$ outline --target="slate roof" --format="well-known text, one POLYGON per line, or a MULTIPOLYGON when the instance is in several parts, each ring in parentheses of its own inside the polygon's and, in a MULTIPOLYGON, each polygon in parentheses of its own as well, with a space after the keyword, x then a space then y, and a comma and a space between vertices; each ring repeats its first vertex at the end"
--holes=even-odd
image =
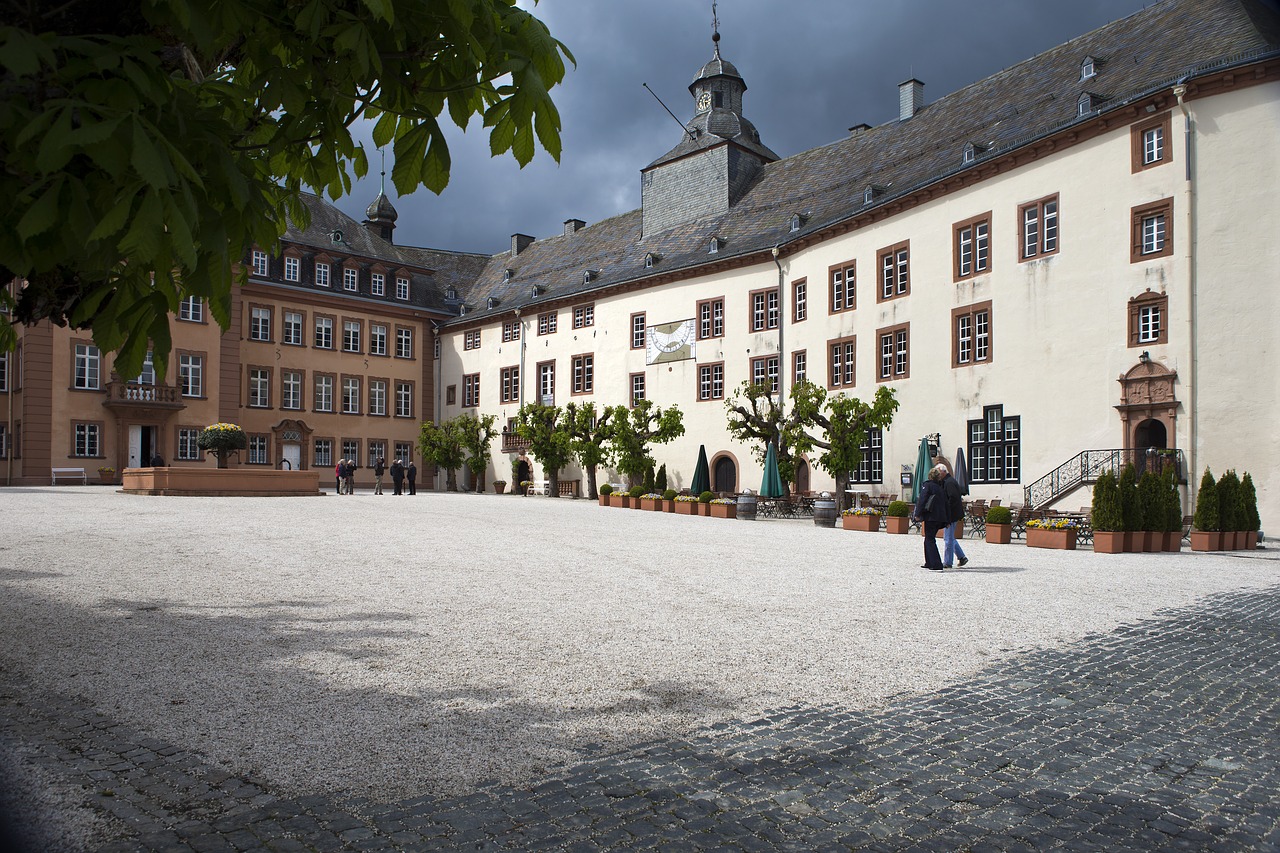
POLYGON ((925 105, 912 118, 865 129, 852 136, 763 166, 756 182, 730 211, 641 238, 641 210, 628 212, 566 235, 536 241, 514 257, 509 251, 493 256, 466 291, 467 315, 451 322, 469 322, 519 307, 528 315, 550 300, 580 296, 586 302, 594 291, 682 270, 693 276, 699 266, 769 249, 842 222, 948 176, 1076 124, 1089 124, 1097 114, 1077 117, 1077 100, 1086 91, 1102 97, 1101 113, 1134 99, 1172 86, 1177 79, 1256 60, 1280 49, 1280 12, 1266 0, 1165 0, 925 105), (1081 81, 1081 62, 1087 55, 1096 61, 1096 75, 1081 81), (966 143, 974 143, 979 153, 975 164, 966 166, 961 157, 966 143), (805 216, 800 233, 789 232, 789 218, 796 213, 805 216), (864 205, 864 190, 872 184, 881 189, 870 205, 864 205), (717 255, 707 253, 712 236, 724 239, 717 255), (643 268, 647 252, 661 256, 650 270, 643 268), (585 270, 597 271, 591 282, 582 280, 585 270), (493 310, 484 307, 489 296, 498 300, 493 310))

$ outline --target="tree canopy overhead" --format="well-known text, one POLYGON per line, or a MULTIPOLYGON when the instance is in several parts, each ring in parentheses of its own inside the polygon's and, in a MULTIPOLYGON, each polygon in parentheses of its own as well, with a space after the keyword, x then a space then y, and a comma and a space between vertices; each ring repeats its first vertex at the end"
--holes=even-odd
MULTIPOLYGON (((305 187, 339 198, 368 169, 367 157, 350 130, 360 119, 374 120, 373 143, 393 148, 392 182, 401 196, 423 186, 438 193, 447 185, 451 161, 441 125, 444 116, 462 129, 478 114, 489 131, 491 153, 529 163, 538 144, 559 160, 561 120, 548 92, 563 79, 568 52, 537 19, 510 0, 128 0, 70 0, 62 3, 8 3, 0 32, 0 198, 0 285, 24 278, 28 286, 8 299, 16 322, 50 321, 90 329, 102 350, 118 350, 118 371, 128 377, 139 369, 151 341, 157 370, 163 371, 170 346, 168 316, 186 296, 202 297, 220 324, 228 323, 233 266, 249 246, 274 247, 289 219, 304 226, 308 216, 297 195, 305 187)), ((0 351, 13 346, 13 328, 0 323, 0 351)))

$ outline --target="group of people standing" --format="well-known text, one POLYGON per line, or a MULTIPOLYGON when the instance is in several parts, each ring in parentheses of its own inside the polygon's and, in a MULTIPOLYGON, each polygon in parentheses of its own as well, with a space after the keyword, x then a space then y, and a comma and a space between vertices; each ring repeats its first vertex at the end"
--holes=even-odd
POLYGON ((952 566, 957 558, 961 567, 969 562, 956 537, 957 529, 964 517, 964 508, 962 490, 946 465, 939 463, 931 469, 918 497, 914 515, 921 521, 923 530, 925 563, 921 567, 934 571, 941 571, 952 566), (939 554, 935 537, 940 528, 944 533, 944 555, 939 554))
MULTIPOLYGON (((407 466, 400 459, 396 459, 389 468, 393 484, 395 495, 409 494, 416 495, 416 485, 417 469, 415 464, 411 459, 407 466)), ((336 484, 336 494, 354 495, 354 474, 358 467, 354 460, 340 459, 335 466, 336 484)), ((375 478, 374 495, 383 495, 384 476, 388 471, 384 458, 378 457, 373 467, 375 478)))

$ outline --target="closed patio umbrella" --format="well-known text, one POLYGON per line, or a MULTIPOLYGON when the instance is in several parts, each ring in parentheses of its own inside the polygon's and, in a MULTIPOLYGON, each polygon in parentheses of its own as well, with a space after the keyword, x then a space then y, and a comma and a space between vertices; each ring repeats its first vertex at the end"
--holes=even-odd
POLYGON ((709 466, 705 449, 705 445, 700 445, 699 454, 692 480, 690 484, 690 491, 692 495, 700 495, 701 493, 710 489, 709 466))
POLYGON ((924 483, 932 466, 932 458, 929 452, 929 443, 927 438, 922 438, 920 445, 912 483, 911 503, 917 502, 924 483))
POLYGON ((963 495, 969 494, 968 472, 963 448, 958 446, 956 453, 953 476, 957 482, 963 495))
POLYGON ((770 441, 767 451, 764 469, 764 475, 759 495, 763 497, 775 498, 783 496, 784 492, 778 467, 775 445, 770 441))

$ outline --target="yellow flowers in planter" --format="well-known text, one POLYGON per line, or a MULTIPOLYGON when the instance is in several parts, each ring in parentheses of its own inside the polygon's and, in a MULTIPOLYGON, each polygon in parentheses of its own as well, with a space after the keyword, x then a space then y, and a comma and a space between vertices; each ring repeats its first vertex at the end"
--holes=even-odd
POLYGON ((865 517, 880 516, 881 514, 877 509, 867 507, 856 509, 851 508, 843 511, 841 516, 852 516, 865 517))
POLYGON ((1042 519, 1032 519, 1026 522, 1026 526, 1030 528, 1046 530, 1064 530, 1075 529, 1077 526, 1075 519, 1063 518, 1044 518, 1042 519))

